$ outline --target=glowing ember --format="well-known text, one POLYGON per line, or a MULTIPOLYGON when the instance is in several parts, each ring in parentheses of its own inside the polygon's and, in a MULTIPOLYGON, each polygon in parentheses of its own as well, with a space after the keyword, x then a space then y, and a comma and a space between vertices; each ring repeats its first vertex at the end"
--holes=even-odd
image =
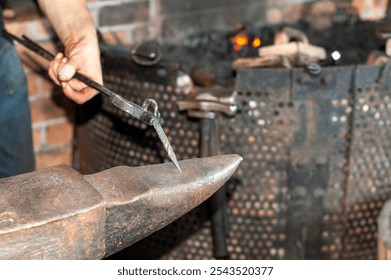
POLYGON ((240 51, 243 46, 247 46, 248 44, 248 39, 246 35, 244 34, 238 34, 232 38, 232 40, 234 44, 234 50, 236 51, 240 51))
POLYGON ((254 48, 258 48, 261 44, 261 42, 260 38, 256 37, 255 37, 252 43, 252 45, 254 48))
MULTIPOLYGON (((246 46, 250 44, 249 39, 246 35, 246 34, 241 33, 243 34, 239 34, 235 35, 232 39, 233 44, 234 42, 234 50, 236 51, 240 51, 242 47, 246 46)), ((261 46, 261 39, 258 37, 256 37, 252 40, 251 45, 255 48, 257 48, 261 46)))
POLYGON ((233 38, 233 42, 237 45, 241 46, 245 46, 248 45, 248 39, 246 35, 242 34, 238 34, 233 38))
POLYGON ((238 52, 241 50, 242 46, 235 44, 234 46, 234 50, 238 52))

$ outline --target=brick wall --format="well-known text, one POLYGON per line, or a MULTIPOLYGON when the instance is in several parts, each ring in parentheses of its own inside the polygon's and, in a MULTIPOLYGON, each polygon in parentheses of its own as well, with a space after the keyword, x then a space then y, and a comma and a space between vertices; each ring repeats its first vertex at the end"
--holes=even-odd
MULTIPOLYGON (((30 103, 33 133, 33 141, 36 160, 36 168, 39 169, 50 166, 64 163, 70 165, 71 163, 71 146, 73 134, 72 118, 72 108, 73 104, 63 96, 49 79, 44 69, 47 69, 48 64, 42 59, 38 59, 35 55, 30 53, 20 46, 17 46, 17 50, 21 57, 28 84, 28 91, 30 103)), ((6 20, 6 27, 11 32, 20 35, 25 34, 37 41, 52 51, 56 49, 52 41, 53 33, 47 20, 35 12, 28 14, 26 10, 22 10, 15 19, 6 20)))
MULTIPOLYGON (((351 8, 352 2, 363 17, 374 19, 382 18, 388 0, 317 1, 299 0, 218 0, 211 1, 203 0, 88 0, 88 5, 97 26, 108 43, 117 44, 119 39, 125 44, 129 44, 152 38, 163 40, 180 41, 186 35, 212 29, 232 29, 235 23, 243 20, 247 20, 257 24, 269 22, 273 24, 293 22, 304 18, 318 28, 326 26, 332 22, 338 10, 351 8)), ((46 74, 47 64, 42 59, 38 59, 23 48, 19 46, 18 51, 23 61, 28 82, 31 107, 34 146, 36 157, 37 169, 63 163, 71 165, 72 127, 72 121, 74 104, 63 96, 56 86, 49 80, 46 74)), ((30 3, 16 10, 16 16, 6 21, 6 25, 10 32, 20 35, 25 34, 51 50, 55 53, 56 47, 54 41, 55 36, 48 21, 38 13, 30 3)))

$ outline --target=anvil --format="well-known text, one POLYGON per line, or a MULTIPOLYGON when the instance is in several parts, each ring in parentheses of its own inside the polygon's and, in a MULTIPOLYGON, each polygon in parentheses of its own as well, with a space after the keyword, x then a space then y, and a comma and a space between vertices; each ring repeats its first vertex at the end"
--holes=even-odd
POLYGON ((172 163, 135 167, 118 166, 92 175, 82 175, 66 165, 57 166, 0 180, 0 259, 102 259, 123 249, 172 222, 206 200, 230 178, 242 160, 239 155, 225 155, 205 158, 180 161, 183 174, 178 173, 172 163))

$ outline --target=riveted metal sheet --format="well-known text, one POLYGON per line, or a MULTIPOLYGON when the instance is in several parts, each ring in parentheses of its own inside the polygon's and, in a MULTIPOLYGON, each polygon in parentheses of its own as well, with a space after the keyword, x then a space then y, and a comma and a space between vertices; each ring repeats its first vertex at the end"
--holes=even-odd
POLYGON ((322 69, 319 75, 314 76, 301 69, 297 69, 293 71, 292 101, 295 105, 299 115, 299 129, 294 132, 294 140, 291 147, 289 189, 290 197, 288 211, 290 216, 287 230, 291 239, 291 258, 318 259, 330 259, 339 258, 339 253, 341 249, 343 233, 342 229, 344 209, 344 187, 346 179, 345 171, 348 143, 349 119, 351 111, 351 96, 350 92, 353 67, 331 67, 322 69))
POLYGON ((290 93, 290 72, 286 70, 274 71, 264 70, 238 71, 236 82, 236 89, 239 95, 238 100, 238 111, 233 119, 224 118, 220 119, 220 148, 223 153, 230 151, 241 154, 245 160, 239 168, 236 177, 228 185, 230 195, 229 204, 230 235, 228 239, 228 250, 232 259, 283 259, 286 253, 285 244, 287 238, 285 229, 287 221, 286 216, 287 168, 288 147, 291 140, 289 128, 290 122, 289 116, 293 110, 292 104, 288 102, 290 93), (273 88, 269 81, 274 81, 278 83, 277 87, 273 88))
POLYGON ((377 255, 377 237, 378 227, 376 221, 384 202, 391 197, 391 175, 390 171, 391 157, 391 94, 389 85, 390 81, 390 65, 369 67, 359 66, 356 71, 355 76, 356 81, 354 90, 355 100, 352 123, 352 134, 350 152, 350 159, 347 189, 346 221, 343 253, 342 257, 346 259, 375 259, 377 255))

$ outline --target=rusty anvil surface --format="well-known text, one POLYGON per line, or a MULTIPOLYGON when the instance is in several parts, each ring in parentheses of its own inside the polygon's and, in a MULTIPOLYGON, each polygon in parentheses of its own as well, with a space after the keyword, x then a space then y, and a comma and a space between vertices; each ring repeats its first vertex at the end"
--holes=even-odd
POLYGON ((91 175, 82 175, 69 167, 62 165, 0 180, 0 259, 101 259, 125 248, 165 226, 200 204, 220 188, 232 175, 243 158, 237 155, 224 155, 220 156, 179 161, 184 174, 179 173, 172 163, 135 167, 116 167, 91 175))

